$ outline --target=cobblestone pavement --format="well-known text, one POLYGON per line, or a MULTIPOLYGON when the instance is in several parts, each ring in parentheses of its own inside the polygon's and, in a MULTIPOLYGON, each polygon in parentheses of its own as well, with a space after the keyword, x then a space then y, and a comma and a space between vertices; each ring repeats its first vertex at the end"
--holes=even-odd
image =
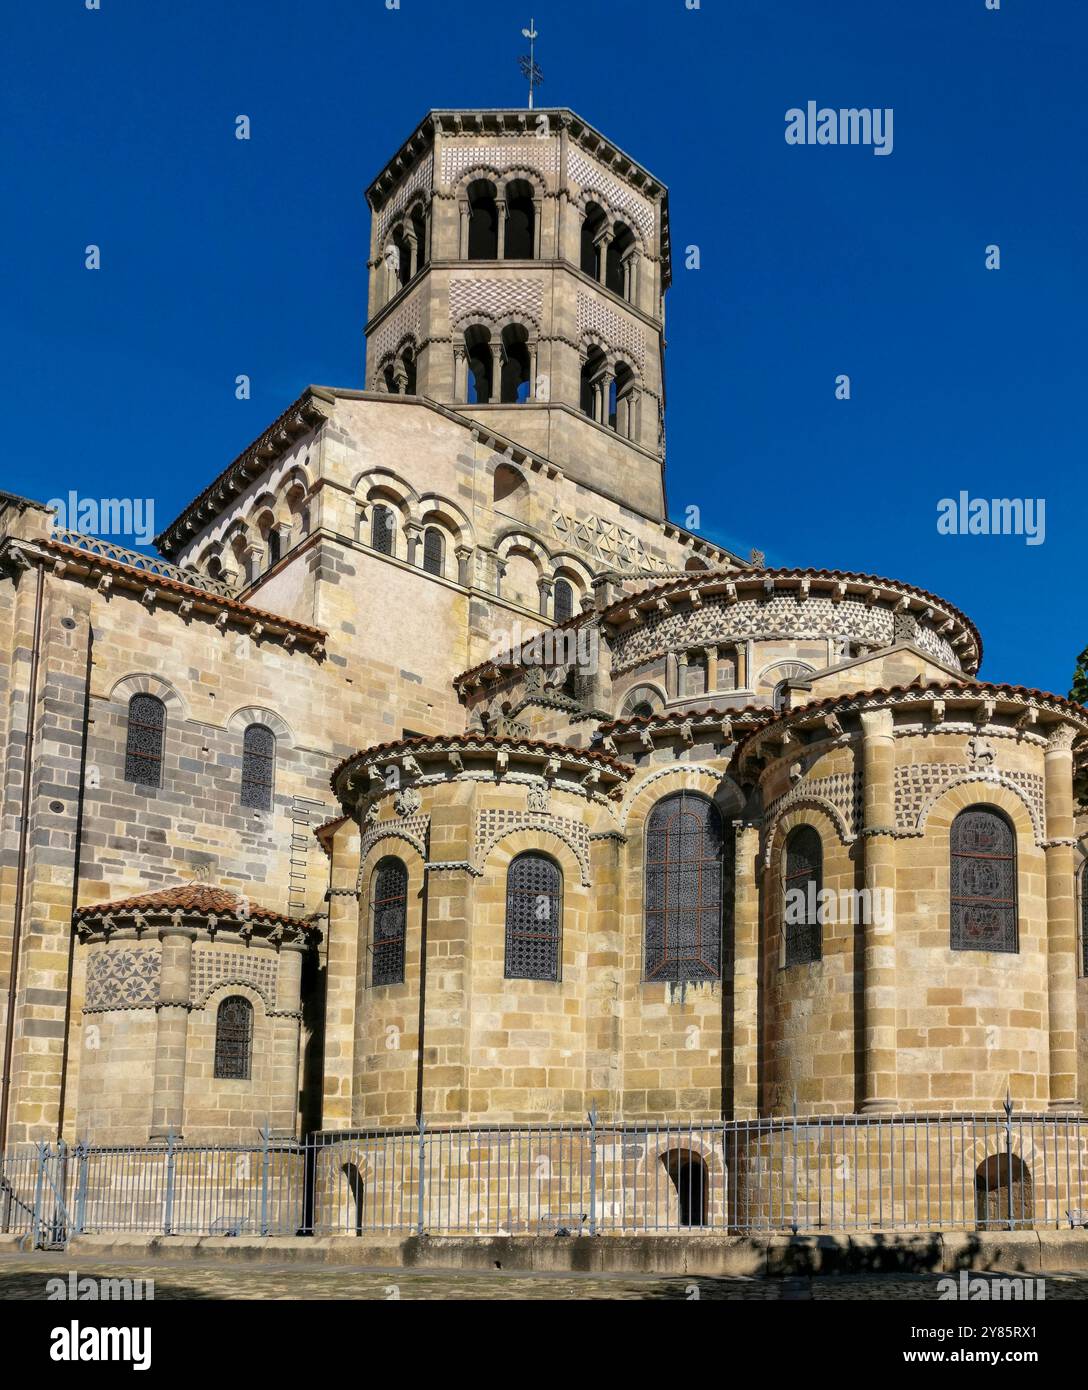
MULTIPOLYGON (((869 1275, 779 1279, 577 1275, 563 1276, 473 1272, 462 1274, 289 1265, 234 1266, 205 1260, 160 1262, 131 1265, 83 1259, 75 1270, 79 1276, 153 1280, 156 1301, 201 1300, 578 1300, 731 1301, 852 1300, 856 1301, 935 1300, 938 1296, 938 1275, 869 1275)), ((67 1256, 44 1255, 36 1258, 0 1256, 0 1300, 44 1300, 48 1278, 66 1277, 75 1262, 67 1256)), ((1081 1275, 1046 1275, 1046 1300, 1088 1300, 1088 1279, 1081 1275)))

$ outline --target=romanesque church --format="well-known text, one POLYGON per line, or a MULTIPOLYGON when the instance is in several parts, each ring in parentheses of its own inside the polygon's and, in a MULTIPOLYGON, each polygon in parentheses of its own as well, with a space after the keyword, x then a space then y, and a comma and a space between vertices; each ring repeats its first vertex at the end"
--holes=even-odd
POLYGON ((664 307, 673 265, 666 184, 571 110, 432 110, 370 184, 369 305, 364 379, 354 386, 310 385, 222 470, 188 462, 202 489, 157 538, 154 557, 60 526, 44 503, 0 493, 0 1012, 4 1035, 1 1151, 60 1137, 100 1144, 249 1142, 261 1130, 285 1139, 403 1126, 582 1121, 587 1111, 639 1120, 982 1113, 1078 1114, 1088 1089, 1084 817, 1076 796, 1088 746, 1088 712, 1060 696, 979 679, 983 639, 969 617, 913 579, 766 565, 728 552, 669 520, 665 470, 664 307))

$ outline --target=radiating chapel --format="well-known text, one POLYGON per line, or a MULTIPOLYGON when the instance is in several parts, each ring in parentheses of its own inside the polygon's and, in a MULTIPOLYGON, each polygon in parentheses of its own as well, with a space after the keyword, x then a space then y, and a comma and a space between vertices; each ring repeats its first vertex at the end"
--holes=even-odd
POLYGON ((46 503, 0 494, 0 1010, 4 1040, 1 1150, 38 1140, 248 1142, 263 1128, 283 1139, 400 1125, 582 1120, 586 1113, 641 1119, 998 1112, 1007 1093, 1020 1112, 1079 1114, 1088 1089, 1088 935, 1083 788, 1088 712, 1058 695, 981 680, 982 638, 967 614, 913 581, 830 569, 768 568, 757 551, 742 559, 669 520, 665 484, 664 306, 672 272, 668 189, 656 176, 572 110, 432 110, 370 184, 369 300, 364 379, 356 387, 309 386, 218 474, 192 446, 170 465, 209 480, 145 555, 62 526, 46 503))

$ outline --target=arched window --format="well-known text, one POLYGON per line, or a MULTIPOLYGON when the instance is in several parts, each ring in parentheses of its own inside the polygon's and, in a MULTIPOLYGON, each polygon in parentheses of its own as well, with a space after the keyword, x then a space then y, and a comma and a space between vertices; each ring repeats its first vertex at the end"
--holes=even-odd
POLYGON ((553 606, 554 612, 554 622, 559 623, 567 621, 574 613, 574 599, 573 588, 567 580, 561 578, 555 581, 553 606))
POLYGON ((645 979, 654 981, 695 982, 721 978, 721 946, 723 921, 724 839, 721 815, 710 800, 686 790, 662 799, 653 809, 647 822, 645 880, 645 979))
POLYGON ((371 886, 372 950, 372 982, 374 986, 403 983, 405 976, 405 953, 408 874, 404 862, 394 857, 386 857, 379 861, 372 875, 371 886))
POLYGON ((444 571, 444 541, 441 531, 436 527, 427 527, 424 533, 423 544, 423 567, 426 572, 441 576, 444 571))
POLYGON ((245 729, 243 737, 242 781, 241 805, 267 811, 272 805, 274 782, 276 743, 275 736, 267 726, 255 722, 245 729))
POLYGON ((504 242, 504 259, 533 259, 535 251, 535 210, 532 185, 523 180, 514 180, 506 187, 506 216, 504 242))
POLYGON ((388 506, 376 505, 373 509, 371 529, 371 547, 384 554, 390 555, 394 554, 394 537, 395 533, 393 511, 388 506))
POLYGON ((557 864, 543 853, 527 852, 517 856, 508 867, 505 928, 505 978, 558 981, 562 910, 562 874, 557 864))
POLYGON ((603 234, 607 226, 607 219, 603 210, 598 204, 590 203, 587 207, 581 228, 580 251, 580 268, 587 275, 596 280, 600 279, 601 257, 603 250, 603 234))
POLYGON ((522 325, 508 325, 501 333, 502 357, 499 401, 505 404, 524 403, 529 399, 531 387, 531 363, 527 332, 522 325))
POLYGON ((494 357, 489 329, 479 325, 473 325, 465 333, 465 345, 468 375, 467 386, 467 404, 490 404, 494 394, 494 357))
POLYGON ((249 1080, 251 1076, 253 1025, 253 1009, 249 1000, 242 996, 230 996, 221 1002, 217 1011, 214 1062, 214 1075, 215 1079, 249 1080))
POLYGON ((125 781, 156 787, 161 786, 161 777, 165 724, 165 706, 157 697, 141 693, 133 696, 129 702, 126 746, 125 781))
POLYGON ((822 958, 822 932, 818 916, 818 900, 822 885, 822 843, 818 831, 812 826, 802 825, 794 828, 787 837, 785 848, 784 904, 785 966, 815 962, 822 958))
POLYGON ((468 260, 494 260, 498 258, 498 215, 494 185, 486 180, 478 180, 471 185, 468 191, 469 215, 468 244, 468 260))
POLYGON ((1004 814, 985 806, 971 806, 957 815, 951 826, 950 943, 952 950, 976 950, 1016 953, 1018 949, 1015 834, 1004 814))

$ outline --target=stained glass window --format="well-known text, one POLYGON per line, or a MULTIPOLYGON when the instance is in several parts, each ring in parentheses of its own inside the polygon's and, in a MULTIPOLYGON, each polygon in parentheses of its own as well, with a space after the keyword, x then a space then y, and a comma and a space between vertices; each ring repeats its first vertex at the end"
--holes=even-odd
POLYGON ((505 978, 558 980, 562 911, 562 875, 558 866, 544 854, 528 852, 516 857, 508 867, 505 930, 505 978))
POLYGON ((374 871, 371 882, 372 948, 373 961, 372 982, 374 986, 403 983, 405 976, 405 951, 408 872, 403 862, 393 856, 381 859, 374 871))
POLYGON ((252 1040, 253 1030, 253 1009, 251 1003, 243 996, 232 996, 222 1000, 217 1012, 215 1042, 214 1075, 216 1079, 249 1080, 251 1075, 252 1040))
POLYGON ((442 533, 436 527, 429 527, 424 531, 423 548, 423 567, 426 572, 436 575, 442 575, 444 568, 444 545, 442 533))
POLYGON ((721 816, 712 801, 687 791, 664 798, 653 809, 647 822, 645 877, 645 979, 691 983, 721 978, 721 953, 726 853, 721 816))
POLYGON ((999 812, 980 806, 973 806, 956 816, 951 829, 951 915, 950 945, 953 950, 977 950, 1013 953, 1018 951, 1015 835, 1012 826, 999 812))
POLYGON ((389 555, 394 554, 394 519, 392 510, 388 507, 383 505, 377 505, 372 509, 371 544, 374 549, 389 555))
POLYGON ((157 787, 161 785, 161 777, 165 723, 165 707, 161 700, 151 695, 141 693, 133 696, 129 702, 128 713, 125 770, 125 779, 131 782, 157 787))
POLYGON ((784 888, 785 892, 784 930, 786 966, 815 962, 822 958, 822 929, 818 919, 818 900, 822 885, 822 844, 818 831, 812 826, 802 825, 793 829, 786 839, 784 888))
POLYGON ((274 781, 276 742, 275 737, 271 730, 262 724, 251 724, 245 729, 243 741, 242 786, 242 805, 258 809, 271 809, 274 781))
POLYGON ((554 597, 554 620, 558 623, 565 622, 572 616, 574 608, 574 599, 572 585, 564 579, 560 579, 555 582, 554 597))

